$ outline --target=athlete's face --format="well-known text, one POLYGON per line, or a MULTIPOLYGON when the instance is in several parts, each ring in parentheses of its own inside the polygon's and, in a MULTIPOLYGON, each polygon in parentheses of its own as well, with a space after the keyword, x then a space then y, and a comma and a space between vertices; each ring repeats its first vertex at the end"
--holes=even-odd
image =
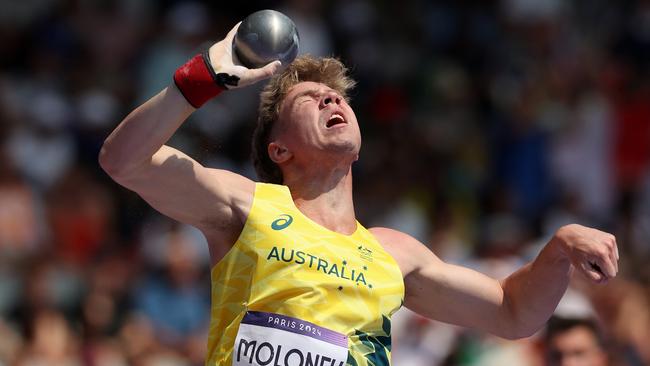
POLYGON ((282 103, 279 114, 279 118, 271 138, 287 149, 294 156, 303 155, 321 155, 325 153, 348 156, 354 160, 358 157, 361 141, 359 126, 355 114, 345 99, 334 90, 323 84, 314 82, 301 82, 290 89, 282 103))

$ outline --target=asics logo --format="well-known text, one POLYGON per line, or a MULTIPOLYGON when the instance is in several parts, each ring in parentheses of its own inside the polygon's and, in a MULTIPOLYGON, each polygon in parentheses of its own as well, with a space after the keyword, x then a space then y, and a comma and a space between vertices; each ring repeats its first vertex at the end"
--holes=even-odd
POLYGON ((271 228, 275 230, 280 230, 284 229, 289 226, 292 222, 293 220, 292 216, 291 216, 287 214, 282 214, 275 220, 271 223, 271 228))

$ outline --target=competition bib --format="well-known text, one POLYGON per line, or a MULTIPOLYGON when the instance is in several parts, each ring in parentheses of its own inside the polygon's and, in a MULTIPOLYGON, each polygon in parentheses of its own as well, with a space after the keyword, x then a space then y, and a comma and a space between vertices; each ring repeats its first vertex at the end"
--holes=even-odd
POLYGON ((345 335, 303 320, 277 314, 263 312, 249 311, 245 315, 240 324, 233 350, 233 366, 344 366, 348 356, 348 340, 345 335))

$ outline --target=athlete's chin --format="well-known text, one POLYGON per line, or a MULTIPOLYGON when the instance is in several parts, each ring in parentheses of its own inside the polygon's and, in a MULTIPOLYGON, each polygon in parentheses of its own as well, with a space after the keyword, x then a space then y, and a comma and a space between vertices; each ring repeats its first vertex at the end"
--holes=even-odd
POLYGON ((333 143, 329 145, 328 150, 342 155, 358 156, 360 149, 360 143, 353 141, 338 141, 340 142, 333 143))

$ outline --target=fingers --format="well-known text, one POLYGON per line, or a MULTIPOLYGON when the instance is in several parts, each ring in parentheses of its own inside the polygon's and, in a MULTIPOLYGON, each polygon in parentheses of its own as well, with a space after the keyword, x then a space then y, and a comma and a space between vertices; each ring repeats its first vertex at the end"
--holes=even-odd
POLYGON ((619 258, 617 245, 615 236, 611 234, 595 229, 584 227, 577 225, 565 227, 562 232, 558 231, 558 235, 562 237, 567 248, 566 252, 570 257, 573 264, 589 279, 600 284, 616 276, 619 270, 618 260, 619 258))
POLYGON ((597 259, 595 262, 600 268, 603 273, 609 278, 614 278, 616 275, 617 271, 614 262, 616 261, 612 261, 610 255, 609 257, 609 253, 607 253, 607 255, 597 259))
POLYGON ((274 74, 279 70, 281 66, 281 61, 277 60, 268 64, 261 68, 255 69, 249 69, 247 76, 254 82, 256 82, 270 77, 274 74))
POLYGON ((235 36, 238 29, 242 22, 240 21, 232 28, 224 39, 225 40, 229 41, 231 43, 235 36))
POLYGON ((609 252, 609 259, 613 265, 616 273, 619 271, 618 260, 616 251, 617 251, 615 244, 614 245, 609 252))
POLYGON ((618 250, 616 242, 616 239, 614 235, 609 234, 606 238, 604 243, 607 250, 607 256, 610 262, 612 263, 616 273, 618 273, 618 250))
POLYGON ((587 278, 597 283, 603 283, 615 277, 618 271, 617 262, 615 259, 613 250, 604 250, 602 253, 588 260, 583 260, 580 264, 580 268, 587 278))
POLYGON ((605 274, 601 271, 599 267, 588 261, 585 261, 580 264, 580 270, 588 279, 593 281, 599 283, 603 282, 606 278, 605 274))

